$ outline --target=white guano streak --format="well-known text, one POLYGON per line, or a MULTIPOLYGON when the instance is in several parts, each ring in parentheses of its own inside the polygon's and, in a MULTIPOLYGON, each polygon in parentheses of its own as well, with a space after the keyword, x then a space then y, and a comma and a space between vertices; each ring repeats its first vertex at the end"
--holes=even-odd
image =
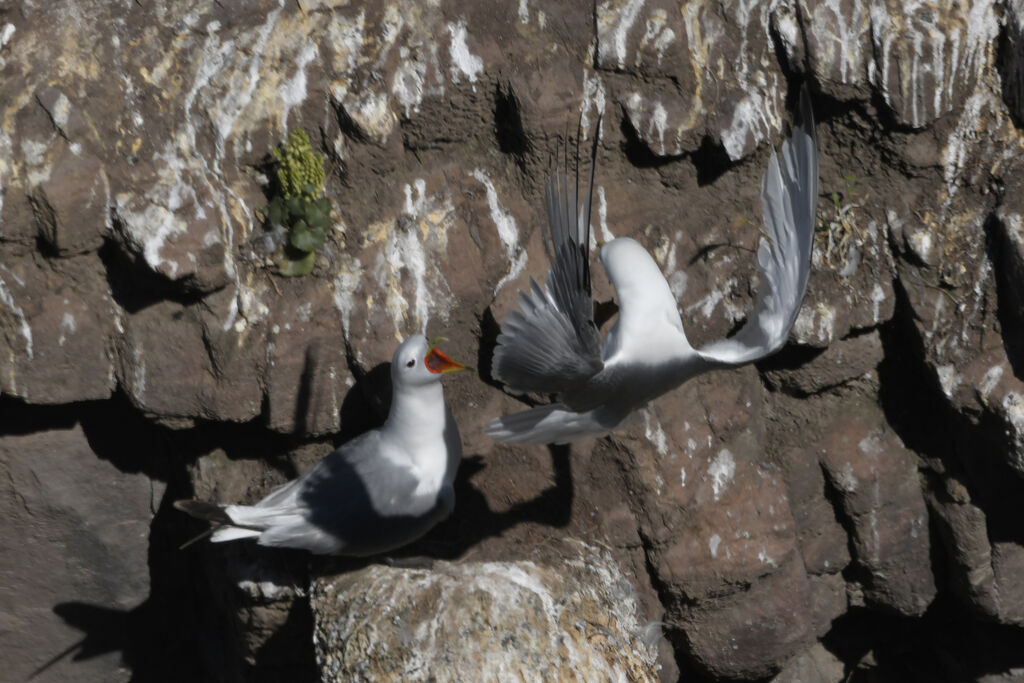
POLYGON ((518 231, 515 220, 508 211, 500 206, 496 190, 490 178, 481 169, 476 169, 469 174, 484 186, 491 218, 495 225, 510 265, 508 272, 497 284, 493 293, 495 297, 507 283, 517 278, 523 270, 527 262, 527 252, 520 246, 518 231))
POLYGON ((453 83, 458 84, 463 74, 471 84, 475 84, 479 75, 483 70, 483 60, 470 52, 466 41, 467 35, 467 28, 465 20, 461 20, 457 23, 448 23, 447 28, 450 38, 450 51, 452 63, 450 71, 453 83))

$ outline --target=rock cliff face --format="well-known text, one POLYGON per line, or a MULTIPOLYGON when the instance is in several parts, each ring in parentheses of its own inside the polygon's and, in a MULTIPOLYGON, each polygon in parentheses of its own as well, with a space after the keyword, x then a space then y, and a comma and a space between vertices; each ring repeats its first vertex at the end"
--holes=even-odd
MULTIPOLYGON (((1018 2, 684 2, 609 0, 584 7, 563 3, 277 1, 98 3, 24 1, 0 14, 0 462, 6 494, 1 572, 8 587, 0 648, 16 679, 148 678, 240 680, 341 679, 353 672, 471 678, 481 656, 499 646, 523 679, 587 665, 612 677, 705 680, 1009 680, 1024 664, 1024 7, 1018 2), (592 225, 599 240, 632 235, 653 252, 676 295, 688 336, 695 347, 736 330, 755 297, 761 175, 802 82, 809 83, 818 123, 821 197, 808 296, 786 349, 758 366, 704 375, 652 404, 636 424, 610 437, 552 449, 495 445, 479 433, 485 419, 522 407, 489 379, 489 360, 500 322, 517 303, 517 291, 547 270, 539 232, 545 170, 579 120, 586 131, 603 115, 592 225), (442 559, 433 569, 385 569, 236 545, 175 548, 198 530, 168 507, 178 497, 250 502, 323 457, 335 444, 382 422, 388 399, 385 366, 399 338, 418 331, 447 335, 449 355, 478 367, 478 377, 454 377, 445 389, 466 444, 454 516, 404 554, 442 559), (325 157, 334 224, 309 276, 283 279, 261 248, 272 148, 300 125, 325 157), (343 602, 367 617, 359 626, 338 615, 343 602)), ((612 290, 595 265, 595 298, 606 315, 612 290)))

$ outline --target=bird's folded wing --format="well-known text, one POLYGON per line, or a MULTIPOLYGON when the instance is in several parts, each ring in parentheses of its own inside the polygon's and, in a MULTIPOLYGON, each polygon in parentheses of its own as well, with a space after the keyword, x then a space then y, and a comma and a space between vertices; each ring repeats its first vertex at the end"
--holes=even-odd
POLYGON ((711 362, 729 364, 750 363, 773 353, 783 346, 800 309, 808 281, 818 190, 818 158, 813 116, 805 87, 800 96, 800 121, 790 138, 784 142, 779 153, 773 152, 762 185, 762 203, 767 239, 761 242, 758 252, 760 279, 758 297, 753 312, 738 333, 731 338, 709 344, 699 350, 701 356, 711 362))
POLYGON ((602 369, 600 336, 593 318, 589 261, 590 213, 593 185, 594 160, 598 137, 596 128, 586 200, 580 215, 578 177, 571 192, 567 176, 555 171, 550 172, 545 188, 548 228, 544 243, 550 264, 545 291, 531 279, 529 292, 520 294, 521 311, 510 312, 498 337, 492 365, 492 375, 514 393, 534 391, 561 394, 586 381, 602 369))
POLYGON ((406 454, 388 440, 380 430, 365 433, 345 444, 326 458, 305 477, 300 494, 303 504, 315 519, 322 517, 341 517, 346 520, 343 524, 352 523, 362 518, 408 516, 415 516, 427 512, 436 502, 428 496, 417 496, 415 492, 421 482, 406 454))

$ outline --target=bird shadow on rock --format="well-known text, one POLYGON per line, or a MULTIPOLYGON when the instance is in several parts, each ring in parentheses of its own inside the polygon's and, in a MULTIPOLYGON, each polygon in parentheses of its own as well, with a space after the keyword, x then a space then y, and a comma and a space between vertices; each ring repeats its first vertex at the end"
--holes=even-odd
MULTIPOLYGON (((80 601, 60 602, 51 609, 69 627, 83 633, 79 640, 61 650, 32 674, 32 680, 70 656, 70 662, 81 662, 119 651, 123 665, 131 670, 131 682, 199 680, 203 677, 198 659, 192 656, 198 649, 203 630, 195 628, 198 621, 192 595, 194 574, 198 569, 198 558, 193 554, 179 554, 178 546, 185 533, 176 512, 171 506, 172 493, 167 493, 152 520, 148 553, 150 572, 150 595, 135 607, 128 608, 80 601)), ((169 492, 176 482, 169 482, 169 492)))
POLYGON ((421 539, 395 553, 396 558, 419 555, 449 560, 456 559, 486 539, 499 536, 517 525, 530 523, 559 528, 567 527, 571 522, 574 499, 574 487, 568 446, 549 446, 554 472, 554 483, 532 498, 515 504, 505 511, 497 511, 492 508, 486 496, 473 483, 472 479, 486 467, 484 456, 476 454, 463 458, 455 484, 456 504, 453 513, 421 539))
MULTIPOLYGON (((428 567, 436 560, 455 560, 486 539, 496 537, 520 524, 532 523, 561 528, 568 526, 571 520, 574 497, 574 492, 568 446, 549 446, 554 466, 554 483, 532 499, 515 504, 506 511, 497 511, 492 508, 484 494, 473 484, 472 479, 486 467, 483 456, 476 454, 463 458, 455 483, 456 501, 452 514, 428 531, 422 538, 395 550, 363 558, 320 556, 314 558, 313 574, 326 575, 358 570, 370 565, 379 563, 412 568, 428 567)), ((390 520, 388 524, 406 524, 410 519, 402 517, 390 520)))

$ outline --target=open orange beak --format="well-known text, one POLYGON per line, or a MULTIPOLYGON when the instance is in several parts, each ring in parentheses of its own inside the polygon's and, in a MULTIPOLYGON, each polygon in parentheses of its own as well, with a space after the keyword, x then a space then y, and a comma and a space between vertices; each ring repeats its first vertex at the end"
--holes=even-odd
POLYGON ((455 372, 467 369, 466 366, 451 359, 441 351, 432 343, 430 350, 425 357, 424 361, 427 368, 430 372, 438 374, 455 372))

